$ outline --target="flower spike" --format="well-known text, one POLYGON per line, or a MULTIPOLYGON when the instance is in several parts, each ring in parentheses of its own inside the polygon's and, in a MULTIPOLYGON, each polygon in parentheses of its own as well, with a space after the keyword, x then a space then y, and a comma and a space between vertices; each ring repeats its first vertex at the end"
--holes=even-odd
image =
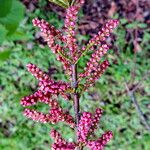
POLYGON ((100 62, 102 58, 106 54, 110 47, 105 42, 107 37, 109 37, 111 32, 118 26, 119 22, 118 20, 109 20, 102 28, 97 35, 90 40, 87 45, 80 48, 77 44, 76 33, 77 16, 80 9, 84 2, 84 0, 59 0, 59 2, 55 1, 55 3, 60 3, 59 5, 66 7, 66 16, 64 24, 64 28, 61 30, 57 29, 46 21, 42 19, 37 18, 33 19, 33 25, 41 29, 41 35, 46 42, 48 46, 56 56, 57 60, 61 62, 64 70, 69 80, 68 82, 62 81, 55 81, 51 76, 35 65, 31 63, 27 65, 27 70, 39 81, 38 86, 38 90, 32 94, 21 99, 21 105, 29 107, 36 104, 41 103, 47 104, 50 107, 48 112, 46 114, 37 110, 25 108, 24 115, 28 118, 38 122, 45 123, 49 123, 52 125, 61 122, 65 123, 70 126, 74 130, 75 128, 76 140, 72 142, 69 142, 63 138, 61 134, 57 130, 52 129, 50 133, 50 137, 54 139, 54 143, 51 146, 51 150, 82 150, 85 146, 91 150, 104 150, 105 146, 110 140, 113 136, 111 131, 106 132, 99 138, 95 140, 91 139, 93 136, 95 131, 98 127, 99 122, 102 114, 102 110, 98 107, 93 115, 91 112, 86 112, 80 113, 80 99, 81 93, 85 91, 97 81, 109 66, 108 60, 104 60, 101 64, 100 62), (75 115, 74 117, 66 110, 61 107, 58 100, 59 96, 63 97, 68 102, 73 101, 75 115), (91 56, 86 64, 86 66, 79 74, 78 69, 78 63, 82 56, 84 55, 89 51, 91 52, 91 56))

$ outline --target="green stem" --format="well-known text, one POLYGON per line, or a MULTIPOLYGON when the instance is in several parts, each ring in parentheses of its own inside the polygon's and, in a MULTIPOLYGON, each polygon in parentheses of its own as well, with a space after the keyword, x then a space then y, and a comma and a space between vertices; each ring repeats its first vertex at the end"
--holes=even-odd
POLYGON ((77 64, 79 60, 80 60, 82 56, 86 54, 89 49, 95 44, 93 43, 91 43, 87 45, 85 51, 83 52, 75 63, 76 64, 77 64))
POLYGON ((49 1, 58 5, 64 8, 67 8, 68 6, 64 1, 60 0, 49 0, 49 1))
POLYGON ((59 51, 58 50, 58 55, 59 53, 62 57, 70 62, 71 62, 71 59, 69 58, 65 55, 59 51))
POLYGON ((71 5, 72 7, 74 5, 75 1, 76 0, 72 0, 71 5))

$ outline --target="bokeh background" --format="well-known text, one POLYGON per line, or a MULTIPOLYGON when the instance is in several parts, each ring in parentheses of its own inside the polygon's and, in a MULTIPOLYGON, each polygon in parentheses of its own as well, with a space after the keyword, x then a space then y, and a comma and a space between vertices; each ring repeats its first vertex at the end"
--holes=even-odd
MULTIPOLYGON (((107 57, 111 63, 111 65, 104 75, 98 81, 95 87, 91 88, 88 92, 84 93, 81 99, 81 107, 82 111, 89 111, 94 112, 95 108, 99 106, 105 110, 96 134, 100 136, 105 130, 112 130, 114 134, 113 140, 107 145, 106 150, 150 150, 150 74, 150 30, 149 26, 150 22, 150 4, 149 0, 87 0, 79 14, 78 28, 78 32, 77 36, 79 45, 85 45, 89 38, 95 35, 102 25, 110 18, 115 18, 120 20, 120 25, 110 38, 107 39, 107 42, 112 45, 107 57)), ((49 132, 52 127, 59 130, 69 141, 73 141, 73 131, 67 126, 61 123, 56 126, 54 125, 37 123, 27 119, 22 114, 23 109, 20 103, 20 99, 24 96, 31 94, 37 87, 37 80, 28 73, 25 66, 30 62, 36 64, 51 75, 56 80, 67 80, 63 72, 62 65, 58 62, 41 37, 38 29, 32 26, 32 19, 36 17, 42 18, 47 20, 57 28, 63 27, 63 20, 65 16, 65 9, 55 5, 45 0, 0 0, 0 150, 46 150, 50 149, 51 140, 49 136, 49 132)), ((72 112, 71 103, 60 99, 61 105, 72 112)), ((34 108, 44 111, 48 111, 48 105, 40 104, 34 108)), ((81 60, 80 67, 82 68, 84 63, 81 60)))

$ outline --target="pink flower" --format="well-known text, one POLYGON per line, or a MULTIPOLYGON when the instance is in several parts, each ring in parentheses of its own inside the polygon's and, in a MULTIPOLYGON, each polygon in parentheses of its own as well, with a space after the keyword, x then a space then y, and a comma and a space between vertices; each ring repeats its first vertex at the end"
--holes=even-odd
POLYGON ((50 135, 54 140, 54 144, 52 144, 51 149, 54 150, 74 150, 75 148, 75 143, 70 143, 66 141, 62 138, 61 134, 55 130, 51 130, 50 135))
MULTIPOLYGON (((63 138, 60 133, 53 129, 52 131, 51 129, 50 135, 54 140, 54 145, 53 143, 51 149, 56 150, 60 149, 61 150, 75 150, 76 147, 80 145, 83 145, 88 147, 89 149, 94 150, 103 150, 106 144, 109 142, 113 135, 111 131, 105 132, 101 137, 96 140, 90 140, 90 134, 91 136, 97 127, 99 121, 102 114, 102 110, 99 108, 98 107, 93 115, 89 112, 83 112, 79 122, 77 135, 78 139, 78 143, 69 143, 65 140, 63 138)), ((54 112, 53 115, 54 113, 56 117, 56 115, 54 112)))
POLYGON ((27 70, 40 81, 44 81, 43 80, 45 81, 50 80, 53 82, 50 78, 49 75, 48 75, 35 65, 30 63, 30 64, 27 65, 27 70))
POLYGON ((67 9, 65 23, 65 29, 66 35, 67 45, 70 51, 70 53, 73 59, 73 61, 77 61, 75 60, 74 60, 75 58, 76 60, 75 55, 77 52, 77 48, 78 48, 76 43, 75 32, 76 23, 78 11, 79 8, 77 6, 73 6, 71 7, 70 7, 67 9))
POLYGON ((56 54, 57 58, 60 62, 62 62, 63 65, 65 70, 68 68, 69 64, 68 60, 64 57, 67 55, 63 52, 66 50, 61 46, 57 44, 56 44, 55 40, 58 40, 62 42, 66 42, 66 40, 62 34, 60 30, 55 29, 54 26, 50 25, 49 23, 42 19, 43 20, 39 20, 38 18, 34 19, 33 20, 33 25, 39 27, 41 30, 41 34, 46 42, 47 42, 48 45, 53 52, 54 53, 56 54))
POLYGON ((102 28, 98 33, 98 35, 97 35, 90 40, 89 43, 90 44, 95 45, 100 44, 100 42, 105 40, 107 36, 108 37, 109 37, 111 32, 114 30, 112 29, 114 29, 118 26, 119 22, 118 20, 110 20, 105 24, 104 28, 103 26, 102 28))
POLYGON ((26 117, 38 122, 47 123, 51 121, 51 117, 50 114, 45 114, 41 112, 35 111, 37 110, 25 109, 24 112, 24 114, 26 117))
POLYGON ((59 122, 62 121, 60 122, 65 122, 71 126, 73 128, 75 124, 74 125, 74 120, 72 116, 64 111, 63 110, 60 106, 56 106, 59 104, 55 105, 57 104, 53 105, 55 106, 54 108, 52 107, 49 112, 48 114, 45 114, 41 112, 39 112, 35 110, 27 109, 27 107, 24 111, 24 114, 26 117, 38 122, 46 123, 50 123, 54 124, 59 122))
POLYGON ((103 136, 98 139, 99 140, 93 141, 88 141, 87 146, 92 150, 103 150, 105 145, 108 143, 113 136, 112 132, 110 131, 107 132, 102 135, 103 136))
POLYGON ((85 142, 87 139, 88 134, 91 126, 92 120, 92 114, 88 112, 86 112, 82 113, 82 116, 81 116, 78 128, 78 137, 80 142, 85 142))
POLYGON ((76 142, 68 142, 62 137, 60 133, 55 130, 51 130, 50 136, 55 140, 51 147, 52 150, 76 150, 76 148, 87 146, 90 150, 103 150, 105 146, 110 140, 113 136, 111 131, 104 133, 101 137, 96 140, 92 140, 90 139, 97 128, 100 119, 103 111, 99 108, 97 108, 94 114, 87 112, 83 112, 81 116, 76 115, 79 114, 77 101, 79 101, 80 92, 87 90, 88 87, 93 86, 109 66, 109 62, 106 60, 101 63, 100 64, 101 58, 108 52, 109 46, 104 42, 108 36, 109 37, 111 32, 116 28, 118 24, 118 20, 109 20, 99 32, 88 42, 87 46, 83 46, 80 50, 77 44, 76 33, 76 28, 77 16, 80 8, 83 4, 85 0, 76 0, 66 11, 66 15, 64 28, 65 28, 64 32, 57 29, 44 20, 42 18, 41 20, 37 18, 33 19, 33 25, 39 27, 41 32, 41 35, 47 43, 49 47, 56 56, 57 60, 61 62, 67 76, 71 82, 57 81, 53 80, 47 73, 33 64, 27 64, 27 70, 39 81, 38 86, 38 90, 34 93, 21 99, 21 103, 23 107, 35 105, 39 103, 44 103, 49 105, 50 109, 46 114, 33 109, 25 108, 24 113, 26 117, 38 122, 55 124, 59 122, 64 122, 68 124, 72 128, 78 128, 76 133, 77 138, 76 142), (58 96, 61 96, 67 100, 72 100, 73 96, 74 98, 75 110, 76 118, 80 118, 75 120, 74 121, 74 117, 67 111, 61 107, 57 100, 58 96), (77 64, 81 57, 87 53, 88 51, 92 52, 91 57, 87 63, 83 71, 79 75, 76 69, 78 69, 77 64), (84 89, 80 89, 81 86, 84 89))
POLYGON ((102 114, 102 110, 99 108, 97 108, 95 112, 96 113, 92 115, 91 113, 87 112, 83 112, 79 122, 77 136, 78 134, 79 142, 86 145, 92 150, 103 150, 104 147, 107 143, 112 137, 112 132, 110 131, 103 134, 98 140, 94 140, 94 141, 89 140, 90 135, 93 135, 94 132, 97 127, 99 121, 102 114))
POLYGON ((88 74, 89 78, 87 79, 85 85, 87 86, 85 87, 93 86, 97 80, 98 80, 108 67, 109 66, 109 62, 106 60, 100 64, 97 65, 97 67, 94 67, 93 65, 91 75, 90 73, 88 74))
POLYGON ((85 68, 85 72, 81 73, 79 76, 82 78, 89 76, 90 76, 93 71, 95 71, 96 72, 98 68, 97 67, 99 66, 99 62, 102 57, 107 53, 108 49, 108 45, 107 44, 103 44, 100 48, 99 46, 99 49, 95 51, 94 52, 91 57, 89 61, 87 63, 87 67, 85 68))

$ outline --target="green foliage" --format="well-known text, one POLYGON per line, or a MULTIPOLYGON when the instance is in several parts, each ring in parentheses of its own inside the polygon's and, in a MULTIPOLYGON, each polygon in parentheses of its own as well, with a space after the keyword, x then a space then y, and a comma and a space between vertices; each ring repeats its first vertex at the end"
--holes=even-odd
POLYGON ((136 21, 134 22, 133 22, 129 24, 125 25, 127 26, 125 27, 130 29, 131 27, 131 29, 140 28, 146 28, 147 26, 147 24, 145 23, 141 23, 136 21))
POLYGON ((3 61, 7 60, 9 57, 11 53, 11 50, 5 50, 1 52, 0 53, 0 62, 3 61))
POLYGON ((68 7, 73 5, 75 2, 75 0, 48 0, 51 2, 55 4, 64 8, 68 8, 68 7))
MULTIPOLYGON (((46 45, 46 47, 38 43, 40 42, 32 37, 37 30, 32 26, 31 21, 33 18, 39 16, 47 20, 57 27, 62 27, 62 21, 54 13, 46 12, 41 9, 36 9, 32 14, 28 14, 28 20, 18 27, 17 31, 14 32, 15 38, 19 42, 13 42, 13 38, 9 36, 9 41, 6 40, 0 47, 0 150, 48 150, 52 141, 50 140, 49 133, 50 129, 55 126, 48 124, 45 125, 31 121, 25 118, 22 113, 23 109, 19 102, 21 98, 32 93, 37 87, 37 82, 35 78, 28 73, 25 67, 29 62, 36 64, 46 72, 50 69, 54 70, 54 74, 50 73, 54 79, 67 80, 63 73, 61 64, 57 61, 52 53, 46 45)), ((149 43, 150 37, 149 30, 145 29, 141 43, 142 51, 134 55, 132 43, 131 44, 126 41, 126 26, 128 23, 126 19, 122 18, 120 27, 118 29, 115 34, 117 39, 114 44, 114 45, 118 47, 117 56, 112 49, 107 57, 111 63, 111 65, 107 71, 96 84, 96 87, 90 89, 90 91, 83 94, 80 101, 82 110, 93 112, 98 105, 104 109, 104 114, 97 132, 97 137, 106 130, 112 130, 114 134, 114 138, 113 139, 106 148, 106 150, 150 150, 150 136, 142 123, 141 123, 140 118, 134 106, 125 91, 124 78, 128 81, 132 81, 131 71, 135 70, 136 77, 134 83, 135 84, 142 80, 143 75, 150 67, 150 63, 148 63, 149 57, 149 43), (134 61, 133 61, 136 56, 136 68, 134 61)), ((150 78, 142 81, 141 85, 135 94, 144 114, 148 116, 149 112, 149 94, 150 78)), ((65 138, 72 142, 73 139, 73 131, 68 127, 62 123, 61 123, 54 127, 60 130, 65 138)), ((0 33, 4 33, 7 37, 9 31, 2 23, 0 26, 0 33)), ((67 109, 70 109, 71 102, 62 101, 61 105, 67 109)), ((40 103, 36 109, 42 109, 43 112, 48 109, 46 104, 42 108, 40 103)), ((79 69, 85 65, 81 58, 80 62, 79 69)), ((79 42, 84 39, 88 37, 80 36, 78 35, 79 42)), ((43 3, 39 3, 39 7, 43 7, 43 3)), ((3 15, 7 14, 6 10, 3 15)), ((0 34, 0 38, 4 37, 0 34)), ((74 111, 70 110, 71 114, 74 111)))
POLYGON ((70 4, 68 0, 49 0, 50 2, 55 3, 55 4, 60 6, 64 8, 67 8, 70 4))
POLYGON ((7 37, 13 36, 13 35, 16 31, 21 21, 23 20, 24 16, 24 7, 22 3, 17 0, 11 0, 3 1, 5 0, 0 0, 0 32, 2 37, 1 38, 1 42, 7 39, 9 38, 7 37))
POLYGON ((1 33, 0 38, 0 45, 5 39, 8 31, 7 30, 4 26, 0 24, 0 35, 1 33))
POLYGON ((10 12, 12 5, 12 0, 9 0, 5 1, 7 0, 3 1, 5 0, 0 0, 0 17, 3 18, 1 17, 6 17, 10 12))

